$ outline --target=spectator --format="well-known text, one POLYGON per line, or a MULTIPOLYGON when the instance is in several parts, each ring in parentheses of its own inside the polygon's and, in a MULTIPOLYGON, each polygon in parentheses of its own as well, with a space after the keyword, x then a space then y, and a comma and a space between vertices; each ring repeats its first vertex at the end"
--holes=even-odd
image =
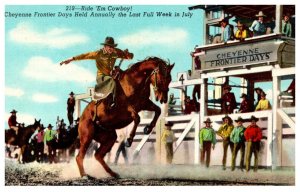
POLYGON ((254 20, 250 28, 251 31, 253 31, 253 36, 257 36, 266 34, 266 27, 264 21, 263 21, 266 16, 262 11, 258 11, 260 12, 255 16, 258 17, 258 20, 254 20))
POLYGON ((245 147, 245 143, 244 132, 246 128, 243 125, 244 120, 240 117, 239 116, 237 120, 234 121, 238 124, 237 125, 233 130, 230 135, 230 140, 233 144, 234 143, 232 159, 231 164, 231 170, 233 171, 235 170, 236 158, 239 150, 241 151, 240 156, 240 167, 241 171, 243 171, 244 165, 245 147))
POLYGON ((176 103, 176 98, 175 100, 174 95, 172 92, 169 97, 168 104, 171 105, 175 105, 176 103))
POLYGON ((193 99, 196 103, 200 98, 200 84, 198 84, 194 85, 194 86, 192 94, 193 99))
POLYGON ((269 21, 265 24, 266 28, 266 34, 269 34, 274 33, 274 29, 276 26, 276 21, 274 17, 271 17, 270 21, 269 21))
POLYGON ((195 101, 190 99, 190 96, 186 96, 184 102, 185 106, 184 104, 184 114, 191 114, 191 112, 198 112, 200 107, 199 104, 199 102, 195 101))
POLYGON ((204 165, 204 160, 206 155, 206 160, 205 164, 208 168, 210 164, 210 160, 211 148, 215 148, 216 141, 216 137, 214 129, 211 126, 211 122, 210 118, 207 118, 205 122, 204 120, 205 126, 206 127, 201 128, 199 135, 199 139, 201 155, 201 164, 204 165))
POLYGON ((166 155, 166 159, 168 164, 171 164, 173 159, 173 143, 176 139, 174 133, 171 129, 171 128, 173 125, 173 123, 169 122, 168 121, 165 125, 165 128, 162 134, 162 138, 161 139, 162 141, 165 145, 166 155))
POLYGON ((44 137, 45 133, 44 132, 44 127, 42 123, 40 127, 38 127, 38 131, 36 135, 35 134, 36 142, 37 142, 36 145, 36 158, 37 162, 42 162, 44 158, 44 137))
POLYGON ((248 101, 247 95, 243 93, 240 98, 242 98, 242 102, 241 102, 239 111, 240 113, 244 113, 251 112, 253 110, 253 106, 249 100, 248 101))
POLYGON ((18 135, 18 129, 20 129, 16 126, 20 123, 17 122, 17 118, 16 113, 18 112, 14 109, 10 112, 11 114, 11 115, 8 120, 8 122, 9 128, 15 131, 16 135, 18 135))
POLYGON ((126 149, 125 141, 125 137, 122 133, 119 138, 119 143, 120 143, 117 150, 114 162, 115 165, 117 165, 120 153, 122 152, 122 154, 124 158, 125 163, 127 166, 128 162, 128 159, 126 149))
POLYGON ((252 153, 254 153, 254 158, 255 156, 254 163, 254 172, 256 172, 258 168, 258 156, 260 148, 260 142, 262 138, 262 132, 259 126, 255 125, 258 120, 259 119, 254 116, 251 116, 251 123, 246 129, 244 133, 245 139, 247 141, 246 152, 246 169, 247 173, 250 169, 250 166, 252 153))
POLYGON ((51 164, 52 162, 56 162, 55 158, 56 156, 56 152, 54 146, 55 142, 56 133, 56 131, 51 129, 54 127, 50 124, 49 124, 45 133, 44 138, 44 144, 46 144, 48 148, 48 155, 49 163, 51 164))
POLYGON ((235 95, 229 91, 231 91, 231 86, 227 85, 225 85, 223 89, 224 93, 221 99, 222 104, 221 107, 221 112, 226 114, 230 114, 234 112, 233 111, 236 107, 237 104, 236 103, 235 95))
POLYGON ((244 39, 250 37, 249 32, 250 31, 246 29, 246 26, 239 21, 237 23, 237 27, 238 29, 235 34, 235 39, 242 41, 246 40, 244 39))
POLYGON ((257 94, 257 102, 255 106, 256 107, 261 98, 261 93, 265 92, 259 87, 258 87, 254 89, 257 94))
POLYGON ((73 115, 74 111, 75 103, 74 93, 72 91, 69 95, 69 97, 67 101, 67 114, 69 122, 70 127, 73 123, 73 115))
POLYGON ((291 37, 292 35, 292 26, 290 20, 290 16, 289 14, 285 14, 283 19, 282 22, 282 27, 281 32, 284 36, 291 37))
POLYGON ((227 152, 228 146, 230 146, 231 152, 232 154, 233 150, 233 144, 230 140, 230 135, 234 127, 232 123, 233 122, 231 118, 227 115, 224 115, 226 116, 222 118, 223 122, 219 129, 216 133, 222 138, 223 142, 223 161, 222 159, 223 170, 226 170, 227 152))
POLYGON ((219 23, 221 27, 221 36, 216 36, 213 41, 213 44, 218 43, 227 43, 227 41, 232 40, 233 34, 232 36, 233 32, 231 25, 229 25, 228 19, 222 19, 219 23))
POLYGON ((255 109, 255 111, 266 110, 268 110, 272 108, 270 102, 266 99, 266 95, 263 91, 261 94, 261 98, 257 105, 255 109))
POLYGON ((228 19, 224 19, 222 20, 221 20, 219 24, 220 24, 221 28, 221 42, 226 43, 230 40, 232 40, 233 36, 232 33, 233 35, 233 28, 230 24, 229 26, 229 22, 228 19))

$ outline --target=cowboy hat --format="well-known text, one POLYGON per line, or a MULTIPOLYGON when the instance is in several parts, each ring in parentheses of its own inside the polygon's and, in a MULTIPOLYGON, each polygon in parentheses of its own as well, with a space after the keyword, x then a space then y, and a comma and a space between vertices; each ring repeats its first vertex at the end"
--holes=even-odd
POLYGON ((230 85, 225 85, 223 88, 223 90, 227 90, 226 89, 230 91, 232 88, 230 85))
POLYGON ((47 128, 52 128, 53 127, 50 123, 47 128))
POLYGON ((222 19, 220 22, 219 20, 219 24, 221 24, 223 22, 228 24, 228 20, 229 19, 226 18, 222 19))
POLYGON ((117 47, 118 44, 115 44, 114 39, 111 37, 106 37, 105 42, 103 43, 101 43, 101 45, 105 45, 113 47, 117 47))
POLYGON ((239 116, 237 120, 234 121, 236 122, 240 122, 238 121, 244 122, 244 118, 243 120, 242 117, 239 116))
POLYGON ((204 120, 204 123, 211 123, 213 122, 209 119, 211 118, 207 118, 205 122, 204 120))
POLYGON ((263 15, 265 14, 261 11, 259 11, 259 13, 255 16, 258 17, 266 17, 266 15, 263 15))
POLYGON ((243 93, 242 94, 240 97, 240 98, 247 97, 247 94, 243 93))
POLYGON ((266 93, 265 92, 261 92, 260 95, 262 96, 266 96, 266 93))
POLYGON ((232 122, 232 119, 226 114, 222 119, 224 122, 226 118, 227 119, 231 122, 232 122))
POLYGON ((259 87, 258 87, 254 89, 255 91, 259 90, 260 91, 264 91, 259 87))
POLYGON ((73 91, 71 91, 69 95, 74 95, 73 91))
POLYGON ((173 123, 171 122, 167 122, 166 121, 165 126, 169 127, 173 126, 173 123))
POLYGON ((239 21, 238 20, 236 27, 243 27, 244 25, 239 21))
POLYGON ((252 122, 253 120, 257 122, 259 119, 252 115, 250 119, 252 122))
POLYGON ((16 113, 18 112, 14 109, 9 113, 16 113))

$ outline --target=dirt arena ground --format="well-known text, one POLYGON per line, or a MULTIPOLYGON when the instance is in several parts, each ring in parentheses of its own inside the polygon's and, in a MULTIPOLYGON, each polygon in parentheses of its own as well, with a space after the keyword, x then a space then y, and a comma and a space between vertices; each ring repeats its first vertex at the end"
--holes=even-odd
POLYGON ((121 178, 117 179, 109 177, 98 163, 92 159, 86 159, 84 164, 86 171, 92 177, 89 179, 82 179, 80 178, 77 166, 74 160, 69 163, 48 164, 35 162, 26 164, 18 164, 15 159, 5 159, 5 185, 8 186, 221 186, 225 185, 230 186, 251 185, 280 186, 295 186, 295 170, 291 169, 277 170, 273 171, 265 169, 260 169, 256 174, 252 171, 248 172, 242 172, 238 169, 232 172, 229 168, 224 171, 219 166, 211 167, 208 169, 193 165, 126 165, 109 165, 112 169, 120 174, 121 178))

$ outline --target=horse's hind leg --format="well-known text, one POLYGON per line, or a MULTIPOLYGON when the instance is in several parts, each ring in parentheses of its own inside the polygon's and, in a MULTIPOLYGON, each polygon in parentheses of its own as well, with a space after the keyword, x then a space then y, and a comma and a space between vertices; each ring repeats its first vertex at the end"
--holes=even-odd
POLYGON ((76 160, 80 173, 81 177, 86 176, 83 165, 83 160, 87 151, 88 148, 92 140, 94 129, 92 122, 90 121, 89 123, 83 122, 80 124, 79 125, 80 146, 78 156, 77 154, 76 160))
POLYGON ((104 160, 105 155, 110 151, 114 144, 117 138, 117 134, 116 134, 115 130, 111 131, 102 131, 97 135, 96 140, 102 144, 100 146, 95 153, 95 157, 103 167, 107 173, 108 173, 113 177, 118 178, 119 176, 119 175, 111 170, 104 160))

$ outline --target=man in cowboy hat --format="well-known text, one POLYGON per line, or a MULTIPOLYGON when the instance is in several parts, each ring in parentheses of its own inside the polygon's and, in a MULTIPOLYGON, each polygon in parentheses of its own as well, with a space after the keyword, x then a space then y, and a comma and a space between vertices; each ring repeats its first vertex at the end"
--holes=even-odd
POLYGON ((162 138, 161 139, 164 144, 165 144, 166 156, 166 160, 168 164, 170 164, 172 163, 173 155, 173 141, 174 143, 176 139, 174 133, 171 129, 173 125, 174 124, 170 122, 166 122, 168 123, 165 123, 165 128, 162 134, 162 138))
POLYGON ((10 112, 11 114, 11 115, 8 120, 8 124, 9 128, 15 131, 16 135, 18 134, 18 129, 19 129, 18 127, 19 123, 17 122, 17 118, 16 113, 18 112, 14 109, 10 112))
POLYGON ((243 125, 244 119, 243 121, 242 117, 238 117, 238 119, 234 121, 237 123, 237 126, 235 127, 234 128, 230 135, 230 140, 233 144, 234 143, 232 159, 231 164, 231 170, 233 171, 235 170, 236 158, 239 150, 241 150, 240 157, 240 168, 243 172, 244 165, 245 147, 245 143, 244 132, 246 128, 243 125))
POLYGON ((252 32, 253 30, 253 36, 257 36, 266 34, 266 26, 264 22, 265 21, 263 21, 266 16, 262 11, 258 11, 260 12, 255 16, 259 19, 258 20, 254 20, 250 28, 249 28, 252 32))
POLYGON ((232 40, 233 40, 233 30, 231 26, 230 24, 229 26, 228 18, 225 18, 220 21, 219 20, 219 24, 221 28, 221 36, 215 36, 214 41, 213 39, 213 44, 218 43, 227 43, 227 41, 232 40))
POLYGON ((210 118, 207 118, 205 122, 204 120, 205 126, 206 127, 201 128, 199 134, 200 152, 201 150, 200 159, 201 165, 204 165, 204 160, 206 155, 205 167, 209 167, 210 161, 211 148, 215 148, 216 141, 216 137, 214 129, 211 126, 211 122, 210 118))
POLYGON ((247 173, 250 169, 250 166, 252 153, 254 153, 254 158, 255 156, 254 163, 254 172, 256 172, 258 168, 258 157, 260 146, 260 142, 262 138, 262 133, 261 128, 255 123, 259 120, 255 116, 251 116, 251 123, 246 129, 244 133, 245 140, 247 141, 246 152, 246 169, 247 173))
POLYGON ((221 112, 226 114, 230 114, 234 112, 233 111, 236 107, 237 104, 236 103, 235 95, 229 91, 231 91, 231 86, 227 85, 226 84, 223 88, 223 94, 221 100, 222 103, 221 108, 221 112))
POLYGON ((67 114, 69 122, 70 127, 73 123, 73 116, 75 104, 75 100, 73 91, 71 91, 69 95, 69 97, 67 101, 67 114))
POLYGON ((223 120, 223 124, 221 125, 219 129, 216 133, 222 138, 223 142, 223 157, 222 161, 223 169, 224 171, 226 168, 227 154, 228 146, 230 146, 231 152, 232 154, 233 150, 233 144, 230 140, 230 135, 232 131, 234 128, 232 119, 227 115, 226 115, 221 119, 223 120))
POLYGON ((253 110, 253 106, 250 101, 249 101, 247 97, 249 97, 244 93, 243 93, 240 98, 242 98, 242 101, 240 105, 239 113, 244 113, 251 112, 253 110))
POLYGON ((219 22, 219 23, 221 27, 222 32, 221 33, 221 42, 227 43, 227 41, 232 40, 232 36, 233 32, 231 26, 230 26, 227 18, 223 19, 219 22))
POLYGON ((57 132, 54 130, 52 130, 53 126, 50 124, 49 124, 46 131, 45 130, 44 139, 44 144, 46 144, 48 148, 48 153, 49 163, 55 162, 56 151, 55 150, 54 146, 53 146, 55 142, 57 132))
POLYGON ((237 24, 237 29, 238 29, 235 34, 235 39, 242 41, 246 40, 244 39, 250 37, 249 31, 247 30, 245 25, 240 22, 242 21, 238 21, 237 24))
POLYGON ((266 93, 263 92, 259 95, 261 95, 261 98, 257 105, 255 109, 255 111, 267 110, 272 109, 271 105, 269 101, 269 100, 266 99, 266 93))
POLYGON ((117 48, 117 44, 115 44, 113 37, 106 37, 105 42, 100 44, 104 47, 99 50, 92 52, 87 53, 76 56, 61 62, 60 65, 67 64, 73 61, 92 59, 96 61, 96 66, 98 70, 97 73, 97 84, 95 85, 95 89, 94 100, 98 101, 108 97, 108 102, 110 107, 114 107, 115 103, 116 84, 114 80, 111 76, 111 72, 113 71, 115 63, 117 58, 124 59, 133 59, 133 54, 128 52, 128 50, 123 51, 117 48))

